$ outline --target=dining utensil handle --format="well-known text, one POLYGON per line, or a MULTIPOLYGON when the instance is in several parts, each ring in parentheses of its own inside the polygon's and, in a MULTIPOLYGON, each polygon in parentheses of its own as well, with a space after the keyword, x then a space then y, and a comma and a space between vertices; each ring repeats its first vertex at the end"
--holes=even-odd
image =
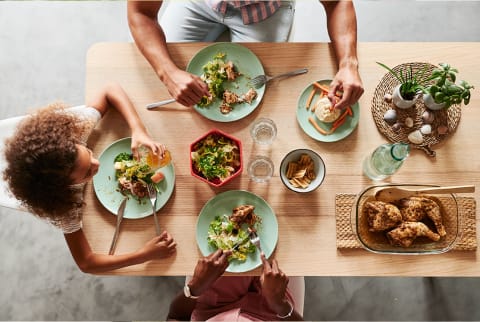
POLYGON ((308 70, 307 68, 303 68, 301 69, 300 69, 285 73, 277 75, 273 77, 272 78, 272 79, 281 77, 290 76, 301 74, 308 72, 308 70))
POLYGON ((419 192, 426 193, 471 193, 475 192, 475 186, 473 185, 465 185, 461 186, 450 186, 442 187, 424 188, 416 190, 419 192))
POLYGON ((160 236, 161 232, 160 227, 158 220, 157 214, 155 210, 156 206, 153 209, 154 218, 156 231, 156 235, 159 236, 160 236))
POLYGON ((158 102, 153 103, 146 105, 147 110, 148 109, 151 109, 165 105, 175 102, 176 100, 172 98, 172 99, 163 100, 158 102))
POLYGON ((116 226, 114 234, 111 245, 109 251, 109 255, 113 255, 116 246, 116 242, 117 242, 121 224, 125 207, 126 199, 124 199, 119 207, 119 209, 117 213, 117 219, 116 226))
POLYGON ((156 233, 157 236, 160 236, 161 232, 160 227, 158 220, 156 209, 156 206, 158 195, 157 191, 155 189, 155 200, 153 204, 152 205, 152 210, 153 212, 155 225, 156 233))
POLYGON ((114 234, 110 248, 109 253, 107 254, 112 255, 113 255, 115 248, 118 237, 118 233, 119 229, 118 230, 119 225, 118 224, 114 234))

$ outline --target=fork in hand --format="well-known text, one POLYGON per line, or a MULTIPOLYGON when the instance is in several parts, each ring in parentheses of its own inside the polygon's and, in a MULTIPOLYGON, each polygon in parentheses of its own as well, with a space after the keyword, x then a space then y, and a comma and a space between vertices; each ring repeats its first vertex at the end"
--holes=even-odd
POLYGON ((303 68, 286 73, 278 75, 272 77, 267 75, 259 75, 253 78, 250 82, 255 88, 259 88, 265 84, 269 81, 280 77, 284 77, 296 75, 301 74, 308 72, 308 68, 303 68))
POLYGON ((159 224, 156 211, 157 191, 155 186, 153 185, 155 184, 147 184, 147 188, 149 196, 150 202, 151 200, 152 209, 154 217, 155 226, 156 228, 156 233, 158 237, 161 233, 159 224))

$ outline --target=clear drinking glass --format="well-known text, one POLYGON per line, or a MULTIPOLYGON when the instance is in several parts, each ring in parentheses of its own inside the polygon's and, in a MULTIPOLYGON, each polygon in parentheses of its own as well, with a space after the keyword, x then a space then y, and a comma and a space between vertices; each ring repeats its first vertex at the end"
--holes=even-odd
POLYGON ((269 145, 273 142, 276 137, 277 133, 277 128, 273 120, 266 118, 260 118, 255 120, 250 129, 250 133, 255 143, 263 145, 269 145))
POLYGON ((170 164, 171 160, 171 155, 169 150, 166 150, 163 157, 160 157, 157 153, 157 155, 153 154, 152 150, 148 147, 142 145, 139 148, 140 159, 144 161, 147 165, 149 165, 152 170, 156 170, 169 164, 170 164))
POLYGON ((273 174, 274 170, 274 165, 271 159, 265 156, 254 156, 250 161, 247 168, 248 173, 251 179, 256 182, 266 182, 270 180, 273 174))

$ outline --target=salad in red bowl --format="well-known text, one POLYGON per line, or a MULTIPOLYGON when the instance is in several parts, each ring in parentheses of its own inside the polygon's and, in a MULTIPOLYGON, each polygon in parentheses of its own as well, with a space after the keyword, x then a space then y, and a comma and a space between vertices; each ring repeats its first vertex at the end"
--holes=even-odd
POLYGON ((219 187, 227 183, 240 174, 243 168, 242 161, 242 146, 241 141, 230 135, 217 129, 213 129, 195 141, 190 146, 190 158, 191 174, 201 180, 215 187, 219 187))

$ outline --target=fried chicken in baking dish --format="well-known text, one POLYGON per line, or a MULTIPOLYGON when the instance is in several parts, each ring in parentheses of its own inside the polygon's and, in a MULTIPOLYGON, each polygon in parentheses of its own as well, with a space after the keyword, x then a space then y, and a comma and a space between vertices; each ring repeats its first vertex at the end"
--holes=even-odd
POLYGON ((428 228, 428 226, 421 222, 402 222, 400 225, 387 233, 387 236, 390 242, 394 245, 405 247, 409 247, 417 237, 425 236, 434 241, 440 240, 441 236, 428 228))
POLYGON ((370 201, 365 203, 367 218, 369 225, 369 230, 373 232, 376 231, 383 231, 395 227, 402 222, 402 217, 401 213, 398 208, 394 205, 385 202, 379 201, 370 201))
POLYGON ((443 224, 440 207, 436 202, 428 198, 419 196, 414 196, 402 199, 397 202, 398 207, 400 210, 403 220, 409 222, 420 222, 426 217, 430 218, 434 224, 439 235, 442 237, 446 236, 447 233, 443 224))

